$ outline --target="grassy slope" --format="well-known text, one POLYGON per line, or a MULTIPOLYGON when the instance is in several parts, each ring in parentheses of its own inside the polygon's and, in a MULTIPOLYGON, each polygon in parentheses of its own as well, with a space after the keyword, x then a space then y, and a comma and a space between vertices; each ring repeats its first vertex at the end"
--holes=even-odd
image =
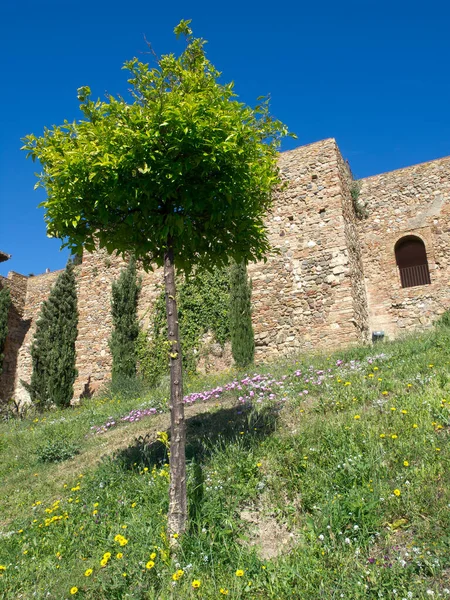
POLYGON ((168 427, 167 414, 158 414, 130 424, 118 419, 137 405, 159 408, 165 397, 162 389, 140 401, 110 399, 90 401, 78 408, 0 425, 1 492, 0 496, 0 592, 0 598, 88 598, 92 599, 249 598, 422 598, 445 597, 450 586, 449 553, 449 480, 450 328, 400 342, 349 351, 328 357, 304 358, 257 369, 259 376, 226 390, 224 378, 192 381, 190 389, 201 390, 223 384, 206 405, 201 400, 188 409, 190 528, 175 559, 169 559, 165 527, 168 477, 164 445, 156 441, 157 431, 168 427), (56 437, 79 446, 81 454, 61 464, 39 462, 42 444, 56 437), (117 423, 104 433, 96 434, 90 428, 112 421, 117 423), (201 581, 198 590, 191 587, 194 580, 201 581))

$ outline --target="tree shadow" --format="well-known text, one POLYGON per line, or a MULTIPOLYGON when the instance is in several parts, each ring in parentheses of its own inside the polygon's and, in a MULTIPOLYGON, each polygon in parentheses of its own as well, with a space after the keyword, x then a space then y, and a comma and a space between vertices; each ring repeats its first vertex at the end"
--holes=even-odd
POLYGON ((8 401, 14 396, 15 378, 18 367, 18 362, 19 352, 22 346, 27 333, 31 325, 32 319, 23 319, 22 315, 14 304, 11 304, 8 317, 8 333, 3 351, 4 356, 3 367, 0 373, 0 402, 8 401))
MULTIPOLYGON (((191 527, 196 527, 202 520, 203 502, 205 490, 203 467, 217 450, 239 439, 241 447, 249 449, 275 431, 280 408, 272 405, 256 409, 248 405, 240 405, 230 408, 223 408, 211 413, 199 414, 186 419, 186 460, 190 465, 188 481, 189 511, 189 522, 191 527)), ((162 442, 154 439, 154 434, 138 437, 132 445, 116 453, 112 459, 121 467, 126 470, 160 467, 168 462, 168 450, 162 442)), ((170 439, 170 429, 166 433, 170 439)))
MULTIPOLYGON (((244 448, 248 448, 269 435, 275 430, 278 417, 278 410, 272 406, 261 407, 257 410, 249 405, 241 405, 230 408, 223 408, 211 413, 202 413, 186 419, 186 458, 188 462, 194 462, 200 466, 205 463, 217 448, 240 438, 244 448)), ((116 453, 113 458, 123 469, 132 469, 136 466, 151 468, 155 465, 160 466, 168 462, 167 448, 162 442, 154 439, 154 434, 137 437, 134 444, 116 453)), ((170 430, 166 431, 170 441, 170 430)))

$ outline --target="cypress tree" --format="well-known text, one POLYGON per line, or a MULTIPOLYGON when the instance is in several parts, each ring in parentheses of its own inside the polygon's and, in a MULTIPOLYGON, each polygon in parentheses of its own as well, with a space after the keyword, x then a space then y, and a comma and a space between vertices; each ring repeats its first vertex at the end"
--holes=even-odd
POLYGON ((60 407, 64 407, 69 405, 73 395, 73 386, 77 373, 75 366, 75 343, 77 336, 78 315, 77 304, 76 283, 73 264, 69 262, 64 271, 57 279, 51 291, 48 299, 42 305, 31 350, 33 368, 31 381, 27 388, 33 402, 41 408, 53 403, 60 407))
POLYGON ((233 359, 238 367, 245 368, 253 362, 254 356, 254 335, 251 317, 251 285, 248 280, 246 266, 244 262, 232 262, 230 270, 230 329, 233 359))
POLYGON ((8 330, 8 317, 10 304, 11 304, 9 288, 5 287, 0 289, 0 373, 2 372, 3 360, 4 357, 3 352, 7 334, 8 330))
POLYGON ((136 263, 132 257, 127 268, 122 271, 117 281, 112 283, 112 313, 113 329, 109 343, 113 361, 112 376, 113 381, 123 378, 131 378, 136 375, 137 353, 137 340, 139 332, 139 327, 137 315, 137 305, 140 288, 136 274, 136 263))

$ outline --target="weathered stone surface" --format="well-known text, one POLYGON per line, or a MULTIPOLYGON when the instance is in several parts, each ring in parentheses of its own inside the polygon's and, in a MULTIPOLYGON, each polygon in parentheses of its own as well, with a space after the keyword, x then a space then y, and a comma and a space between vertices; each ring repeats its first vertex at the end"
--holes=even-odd
MULTIPOLYGON (((450 305, 450 157, 361 180, 358 205, 366 208, 368 217, 358 220, 351 195, 353 177, 334 140, 329 139, 280 154, 279 164, 286 187, 276 195, 273 211, 266 218, 270 241, 277 250, 266 262, 250 265, 249 274, 253 281, 253 320, 257 361, 266 360, 294 351, 330 349, 367 341, 371 331, 382 330, 391 338, 406 330, 427 328, 450 305), (411 234, 419 237, 425 242, 432 284, 402 289, 393 247, 401 237, 411 234)), ((111 332, 111 286, 124 266, 122 259, 97 252, 84 257, 82 265, 76 268, 78 288, 79 332, 76 349, 78 376, 75 388, 75 399, 90 389, 96 389, 109 377, 111 362, 108 340, 111 332)), ((47 298, 58 272, 28 278, 14 273, 0 279, 0 286, 9 285, 13 301, 9 321, 9 333, 5 350, 4 370, 0 380, 0 399, 10 398, 13 393, 20 402, 28 398, 19 380, 29 381, 31 374, 30 348, 41 303, 47 298)), ((149 324, 152 308, 162 286, 162 273, 158 270, 153 273, 141 273, 142 289, 139 301, 139 318, 144 329, 149 324)), ((229 344, 222 348, 209 336, 205 336, 200 353, 200 370, 205 371, 223 369, 233 363, 229 344)))
POLYGON ((369 310, 369 325, 371 330, 382 330, 391 338, 397 336, 400 332, 430 327, 433 321, 450 306, 450 233, 449 228, 450 206, 450 157, 448 157, 361 180, 360 198, 368 210, 369 217, 358 224, 361 243, 369 310), (407 235, 418 236, 425 244, 430 272, 431 284, 402 289, 398 268, 396 264, 394 248, 399 239, 407 235))

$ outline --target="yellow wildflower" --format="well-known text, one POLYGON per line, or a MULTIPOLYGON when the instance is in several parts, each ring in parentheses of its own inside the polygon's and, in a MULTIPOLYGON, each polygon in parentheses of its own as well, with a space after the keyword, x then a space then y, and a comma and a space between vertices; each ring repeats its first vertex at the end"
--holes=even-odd
POLYGON ((393 493, 394 493, 395 496, 399 497, 401 495, 401 491, 398 489, 394 489, 393 493))
POLYGON ((228 595, 229 594, 229 590, 225 588, 220 588, 220 594, 224 595, 228 595))
POLYGON ((200 587, 201 583, 201 581, 199 580, 193 580, 191 585, 192 585, 193 590, 194 589, 198 589, 200 587))
POLYGON ((184 572, 183 570, 179 569, 172 575, 172 579, 175 581, 177 581, 183 576, 184 572))
POLYGON ((357 420, 359 420, 361 418, 360 415, 356 414, 358 415, 354 415, 354 419, 357 420))
POLYGON ((244 570, 240 569, 237 569, 235 575, 238 577, 242 577, 244 574, 244 570))
POLYGON ((70 589, 70 594, 73 595, 77 594, 78 590, 79 589, 75 586, 70 589))
POLYGON ((91 569, 87 569, 84 574, 87 578, 88 577, 93 573, 93 569, 89 568, 91 569))
POLYGON ((406 460, 404 460, 403 464, 406 468, 407 467, 409 466, 409 462, 406 460))
POLYGON ((151 570, 154 566, 155 564, 153 560, 151 560, 146 563, 146 569, 151 570))

